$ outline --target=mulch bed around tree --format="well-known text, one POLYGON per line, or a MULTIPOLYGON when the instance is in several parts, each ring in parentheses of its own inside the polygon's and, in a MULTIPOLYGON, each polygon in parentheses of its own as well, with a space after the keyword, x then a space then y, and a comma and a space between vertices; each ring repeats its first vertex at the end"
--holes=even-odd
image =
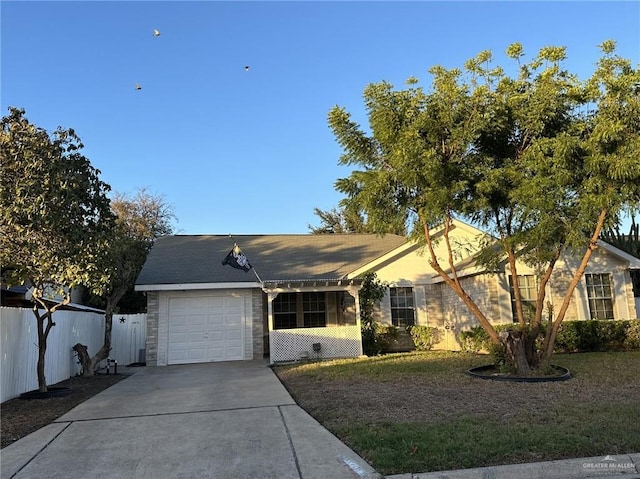
POLYGON ((34 399, 28 400, 15 398, 0 404, 0 414, 1 448, 6 447, 21 438, 51 423, 81 403, 127 377, 127 374, 99 374, 93 377, 73 377, 51 386, 72 388, 71 394, 63 397, 53 397, 45 399, 34 399))

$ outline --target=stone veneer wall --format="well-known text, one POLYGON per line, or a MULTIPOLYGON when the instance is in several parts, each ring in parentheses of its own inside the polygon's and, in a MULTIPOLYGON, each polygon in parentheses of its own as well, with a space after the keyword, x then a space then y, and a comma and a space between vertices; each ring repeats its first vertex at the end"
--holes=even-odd
POLYGON ((252 345, 253 359, 262 359, 264 355, 263 320, 263 297, 264 295, 261 289, 256 288, 252 290, 252 310, 251 314, 252 328, 252 345))
POLYGON ((150 291, 146 293, 147 303, 147 313, 146 326, 147 330, 146 345, 146 366, 157 366, 158 340, 159 303, 159 292, 155 291, 150 291))
POLYGON ((625 295, 624 299, 627 309, 630 313, 628 318, 619 318, 622 319, 635 319, 640 317, 640 311, 636 310, 636 299, 634 295, 631 276, 629 270, 625 270, 623 273, 625 283, 627 286, 625 290, 625 295), (632 314, 635 309, 635 316, 632 314))

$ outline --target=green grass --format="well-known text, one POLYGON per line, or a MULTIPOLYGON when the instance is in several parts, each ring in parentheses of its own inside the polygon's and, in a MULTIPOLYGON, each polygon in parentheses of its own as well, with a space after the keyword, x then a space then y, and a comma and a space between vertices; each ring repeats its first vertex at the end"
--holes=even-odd
MULTIPOLYGON (((574 377, 566 382, 531 384, 501 383, 471 378, 464 373, 468 368, 489 363, 490 357, 465 353, 435 352, 396 354, 371 358, 333 361, 278 367, 276 372, 304 408, 373 465, 382 474, 414 473, 526 462, 640 452, 640 351, 568 354, 554 356, 552 363, 569 368, 574 377), (392 395, 411 385, 420 392, 422 386, 432 394, 441 388, 441 418, 436 412, 426 419, 417 421, 409 413, 405 419, 373 409, 368 416, 349 414, 356 408, 368 407, 370 397, 361 402, 348 397, 349 383, 369 384, 380 394, 380 388, 392 395), (448 403, 452 388, 459 388, 469 395, 469 402, 478 401, 502 403, 501 407, 464 408, 465 400, 448 403), (313 388, 327 387, 317 405, 313 399, 313 388)), ((416 403, 414 394, 414 401, 408 408, 431 408, 430 402, 416 403)))
POLYGON ((334 433, 349 443, 382 474, 393 474, 458 469, 504 464, 544 461, 563 458, 584 457, 640 451, 640 426, 638 420, 638 405, 612 405, 600 404, 596 411, 590 411, 587 418, 581 408, 561 407, 552 409, 553 421, 537 421, 525 415, 512 418, 507 422, 501 422, 489 417, 462 417, 456 420, 437 423, 402 423, 348 424, 334 428, 334 433))

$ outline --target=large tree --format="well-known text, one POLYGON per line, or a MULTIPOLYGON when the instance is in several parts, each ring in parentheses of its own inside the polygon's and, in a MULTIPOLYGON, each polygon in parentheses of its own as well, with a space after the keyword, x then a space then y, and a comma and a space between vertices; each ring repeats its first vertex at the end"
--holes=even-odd
POLYGON ((166 203, 161 195, 148 193, 145 189, 139 189, 133 197, 117 193, 111 201, 111 209, 116 218, 108 249, 102 257, 101 270, 108 273, 110 279, 103 291, 99 305, 105 309, 105 327, 103 345, 94 356, 90 356, 86 346, 79 343, 72 348, 77 352, 84 376, 93 376, 99 362, 110 357, 113 315, 125 294, 132 290, 136 279, 156 238, 173 232, 172 222, 174 215, 171 206, 166 203))
POLYGON ((639 205, 640 163, 638 96, 639 73, 628 61, 616 56, 613 42, 605 42, 598 68, 591 78, 583 82, 564 68, 565 48, 545 47, 529 63, 522 63, 522 45, 512 44, 506 54, 516 62, 513 76, 493 64, 492 53, 485 51, 465 63, 464 69, 431 68, 432 84, 425 92, 414 77, 408 80, 406 89, 396 90, 387 82, 368 85, 364 93, 370 132, 364 132, 343 108, 335 107, 329 112, 329 123, 344 152, 339 162, 360 168, 336 182, 336 189, 346 195, 341 206, 365 212, 369 227, 383 234, 389 222, 404 222, 415 239, 425 243, 430 264, 463 301, 495 344, 504 348, 511 364, 523 375, 550 358, 557 333, 572 294, 585 269, 603 227, 616 223, 621 212, 639 205), (464 287, 455 265, 455 247, 450 240, 451 220, 457 215, 479 223, 498 240, 487 244, 476 260, 489 266, 506 260, 513 280, 517 322, 515 330, 501 336, 464 287), (536 348, 545 301, 545 285, 550 281, 557 259, 566 250, 582 255, 581 265, 576 271, 540 350, 536 348), (534 316, 525 316, 516 267, 523 262, 536 268, 539 286, 534 316), (434 252, 434 233, 441 233, 448 252, 445 266, 434 252))
POLYGON ((55 324, 53 318, 55 312, 70 302, 72 289, 82 284, 98 292, 107 281, 109 273, 100 269, 100 254, 108 248, 109 232, 113 225, 113 216, 110 210, 107 194, 109 186, 100 180, 99 173, 81 153, 82 143, 73 130, 58 128, 52 133, 29 122, 22 109, 10 108, 8 115, 2 118, 0 165, 0 261, 2 267, 2 281, 11 284, 28 284, 31 288, 38 335, 38 354, 37 371, 39 391, 46 392, 45 361, 48 335, 55 324))
MULTIPOLYGON (((348 206, 343 206, 328 210, 314 209, 314 214, 318 216, 321 222, 319 226, 315 227, 308 224, 309 229, 312 234, 343 234, 366 233, 372 233, 373 229, 368 226, 366 217, 362 212, 348 206)), ((406 231, 404 222, 400 221, 398 222, 390 222, 386 228, 385 233, 404 235, 406 231)))
POLYGON ((332 234, 355 233, 365 233, 366 228, 363 217, 357 212, 350 212, 343 208, 333 208, 329 210, 322 210, 316 207, 313 212, 320 220, 320 226, 307 225, 312 234, 332 234))

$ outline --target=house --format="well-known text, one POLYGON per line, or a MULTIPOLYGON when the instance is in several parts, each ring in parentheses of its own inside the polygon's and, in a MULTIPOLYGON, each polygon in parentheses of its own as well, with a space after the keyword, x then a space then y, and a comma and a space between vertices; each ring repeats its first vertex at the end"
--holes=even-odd
MULTIPOLYGON (((30 282, 23 285, 10 286, 0 283, 0 305, 5 307, 24 308, 32 309, 34 304, 30 282)), ((71 289, 70 302, 60 308, 63 310, 103 313, 105 311, 83 304, 85 290, 82 286, 71 289)), ((65 300, 63 296, 50 287, 45 290, 44 301, 52 306, 65 300)))
MULTIPOLYGON (((379 307, 379 321, 401 327, 416 324, 442 329, 440 348, 459 349, 457 333, 478 323, 460 300, 430 266, 423 247, 397 235, 245 235, 232 238, 227 235, 182 235, 161 237, 156 242, 136 282, 136 290, 145 292, 147 297, 147 336, 146 361, 149 366, 216 361, 257 359, 268 355, 272 363, 306 358, 356 357, 362 354, 358 302, 362 275, 370 270, 390 286, 379 307), (247 272, 221 263, 237 243, 253 268, 247 272)), ((630 271, 640 269, 640 260, 602 242, 592 258, 586 272, 573 296, 566 319, 627 319, 637 317, 630 271)), ((507 264, 489 272, 478 267, 472 259, 485 232, 456 220, 450 233, 460 280, 471 296, 495 324, 514 321, 510 276, 507 264)), ((580 259, 567 254, 558 263, 546 297, 558 309, 563 293, 580 259)), ((534 272, 521 264, 518 271, 524 299, 530 302, 536 290, 534 272)), ((436 242, 436 252, 444 265, 448 264, 444 241, 436 242)))

